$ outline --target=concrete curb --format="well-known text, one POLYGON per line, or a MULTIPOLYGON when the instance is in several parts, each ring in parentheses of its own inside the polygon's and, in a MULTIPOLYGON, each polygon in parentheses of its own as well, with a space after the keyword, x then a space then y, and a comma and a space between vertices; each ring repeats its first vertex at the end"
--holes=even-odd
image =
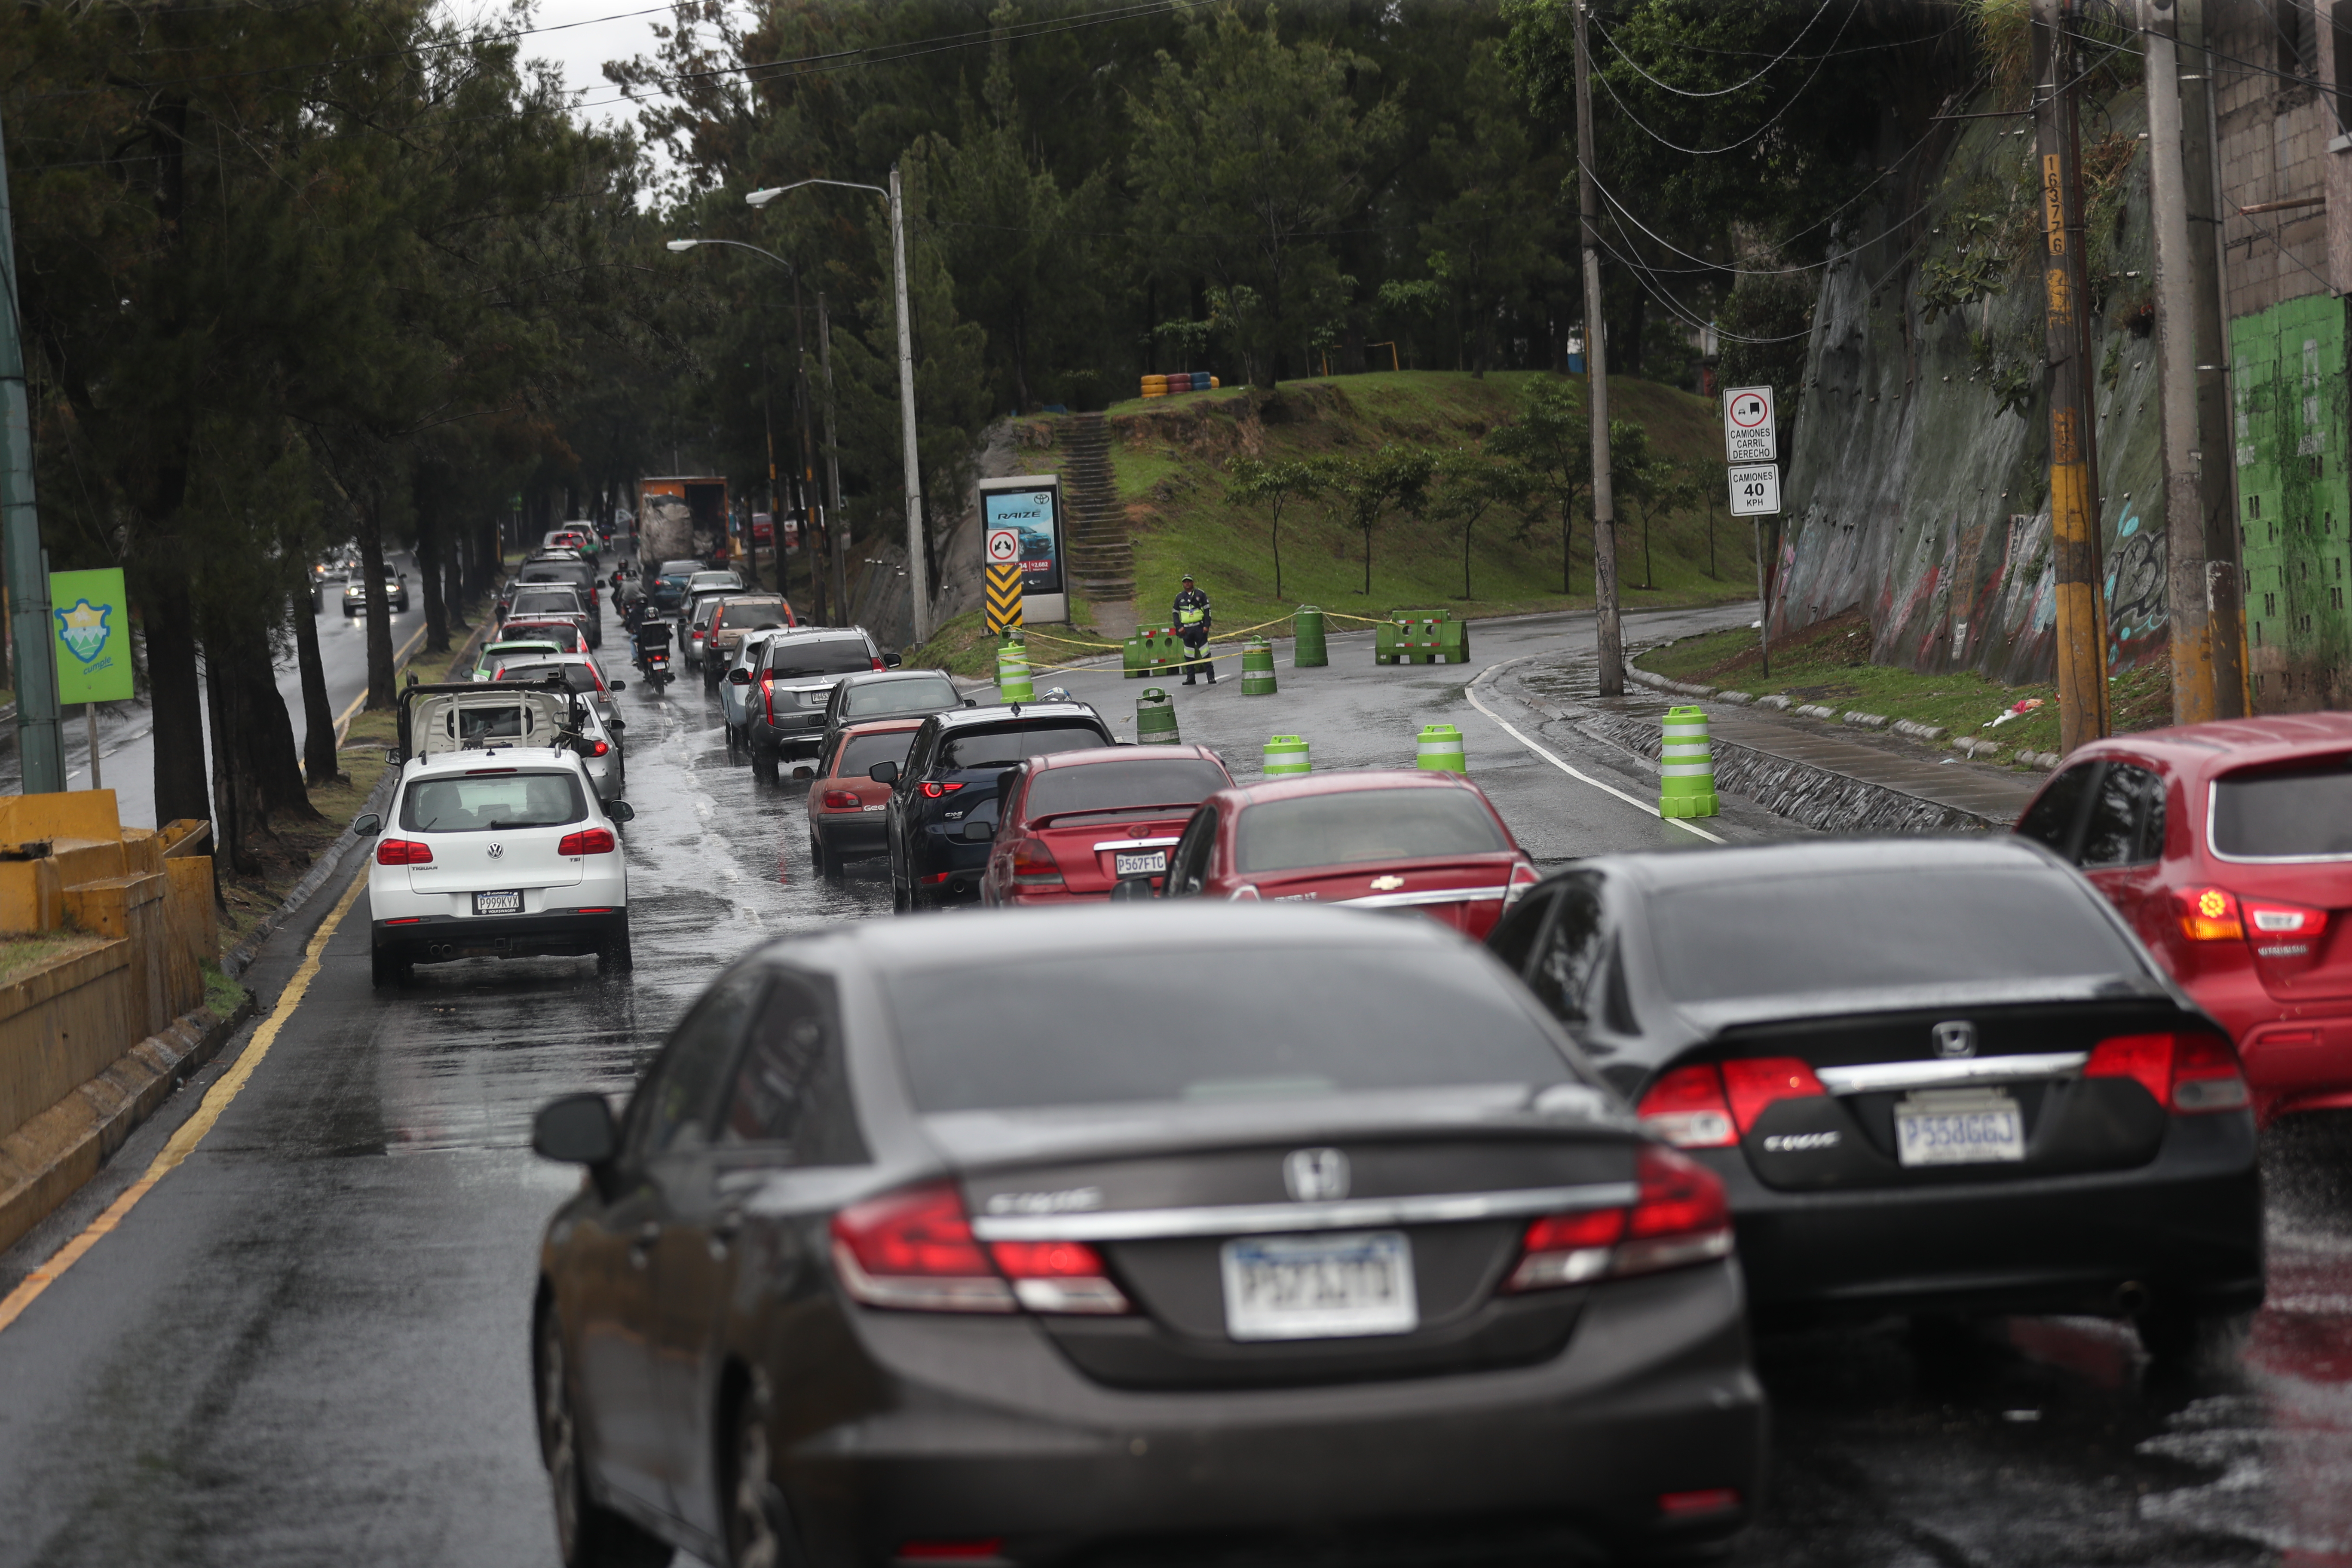
POLYGON ((180 1084, 209 1062, 256 1007, 250 993, 226 1019, 205 1006, 182 1015, 167 1030, 139 1042, 100 1074, 0 1142, 0 1250, 13 1245, 85 1184, 180 1084))
MULTIPOLYGON (((349 826, 320 854, 280 905, 221 961, 222 971, 232 978, 240 977, 252 963, 260 947, 294 915, 334 875, 351 848, 361 841, 349 826)), ((363 812, 383 813, 398 781, 399 771, 389 766, 363 805, 363 812)))

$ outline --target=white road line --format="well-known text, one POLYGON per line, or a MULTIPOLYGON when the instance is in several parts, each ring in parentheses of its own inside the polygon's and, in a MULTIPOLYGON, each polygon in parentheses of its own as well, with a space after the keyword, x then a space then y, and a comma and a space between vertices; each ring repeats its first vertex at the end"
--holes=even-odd
POLYGON ((1489 666, 1465 686, 1465 695, 1470 703, 1532 752, 1570 776, 1712 843, 1723 846, 1727 840, 1684 819, 1664 817, 1657 807, 1579 770, 1519 731, 1479 700, 1475 691, 1475 684, 1509 664, 1520 661, 1514 659, 1489 666))

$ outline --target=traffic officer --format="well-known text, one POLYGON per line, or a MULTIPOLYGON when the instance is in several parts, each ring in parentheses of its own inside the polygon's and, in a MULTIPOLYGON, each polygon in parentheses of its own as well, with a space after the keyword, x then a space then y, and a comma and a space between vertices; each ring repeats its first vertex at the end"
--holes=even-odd
POLYGON ((1176 629, 1190 654, 1184 682, 1187 687, 1195 684, 1195 670, 1205 670, 1211 685, 1217 681, 1213 660, 1203 657, 1213 618, 1209 597, 1196 586, 1192 576, 1188 574, 1181 578, 1181 588, 1172 603, 1176 629))

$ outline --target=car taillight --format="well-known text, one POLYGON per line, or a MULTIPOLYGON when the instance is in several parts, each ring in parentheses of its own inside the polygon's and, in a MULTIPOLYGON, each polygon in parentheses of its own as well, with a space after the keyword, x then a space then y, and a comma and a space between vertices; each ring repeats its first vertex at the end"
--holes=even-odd
POLYGON ((593 827, 565 836, 559 843, 558 849, 561 856, 574 857, 614 852, 616 842, 614 834, 604 827, 593 827))
POLYGON ((1729 1058, 1720 1064, 1728 1105, 1739 1133, 1746 1134, 1767 1108, 1782 1100, 1826 1096, 1825 1089, 1809 1065, 1799 1058, 1729 1058))
POLYGON ((2247 937, 2260 957, 2276 960, 2311 959, 2315 956, 2316 940, 2325 932, 2329 918, 2326 910, 2268 900, 2242 900, 2242 910, 2247 937))
POLYGON ((960 782, 925 782, 920 786, 921 792, 926 798, 935 799, 941 798, 944 795, 961 790, 964 785, 960 782))
POLYGON ((1065 886, 1065 879, 1056 860, 1047 845, 1034 839, 1022 839, 1013 844, 1012 855, 1013 879, 1015 884, 1028 886, 1065 886))
POLYGON ((430 846, 423 842, 390 838, 380 841, 375 858, 379 864, 389 866, 433 864, 434 857, 430 846))
POLYGON ((773 686, 774 677, 771 674, 762 675, 761 685, 761 692, 764 713, 772 726, 774 721, 773 686))
POLYGON ((882 658, 878 657, 870 656, 870 661, 871 668, 877 671, 885 669, 886 666, 882 658))
POLYGON ((1680 1148, 1730 1146, 1737 1142, 1738 1134, 1717 1068, 1704 1064, 1676 1068, 1661 1076, 1642 1097, 1636 1110, 1645 1131, 1680 1148))
POLYGON ((857 809, 862 804, 860 797, 854 792, 846 790, 828 790, 823 793, 822 805, 827 809, 857 809))
POLYGON ((610 748, 607 742, 602 740, 597 740, 593 744, 593 755, 601 757, 608 754, 610 748))
POLYGON ((2210 888, 2175 892, 2181 932, 2190 941, 2238 940, 2244 935, 2236 898, 2222 889, 2210 888))
POLYGON ((1102 1315, 1124 1313, 1129 1310, 1129 1300, 1110 1279, 1097 1251, 1085 1243, 1063 1241, 990 1243, 989 1252, 999 1268, 1012 1280, 1014 1296, 1021 1305, 1035 1311, 1102 1315))
POLYGON ((1010 1312, 1022 1306, 1036 1312, 1115 1314, 1129 1310, 1128 1300, 1110 1279, 1095 1247, 1067 1241, 978 1243, 955 1186, 937 1182, 851 1205, 835 1215, 831 1225, 834 1260, 844 1288, 854 1299, 868 1306, 917 1310, 1010 1312))
POLYGON ((2207 1033, 2152 1034, 2112 1037, 2097 1043, 2084 1068, 2084 1078, 2127 1078, 2138 1082, 2159 1105, 2181 1113, 2214 1112, 2238 1109, 2249 1104, 2249 1093, 2235 1054, 2226 1039, 2207 1033))
POLYGON ((1504 901, 1507 908, 1514 904, 1529 889, 1537 885, 1540 879, 1531 864, 1520 863, 1515 867, 1509 879, 1504 901))
POLYGON ((1556 1288, 1605 1277, 1623 1277, 1688 1266, 1727 1257, 1734 1247, 1729 1212, 1722 1183, 1712 1172, 1674 1151, 1645 1144, 1636 1152, 1636 1199, 1632 1206, 1543 1216, 1530 1222, 1523 1237, 1521 1260, 1502 1289, 1513 1292, 1556 1288))

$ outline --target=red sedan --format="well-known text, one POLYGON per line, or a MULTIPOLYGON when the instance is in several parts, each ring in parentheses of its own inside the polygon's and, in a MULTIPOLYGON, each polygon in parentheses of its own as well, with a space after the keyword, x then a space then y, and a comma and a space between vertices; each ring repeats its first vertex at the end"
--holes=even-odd
POLYGON ((2112 737, 2077 750, 2021 815, 2015 832, 2040 841, 2075 865, 2128 921, 2167 971, 2233 1036, 2262 1120, 2297 1110, 2352 1107, 2352 714, 2325 712, 2221 721, 2112 737))
POLYGON ((980 886, 982 905, 1021 905, 1107 899, 1120 879, 1150 879, 1156 887, 1167 869, 1169 850, 1176 845, 1200 800, 1234 782, 1219 757, 1205 746, 1109 747, 1046 754, 1024 762, 1003 794, 992 852, 980 886))
POLYGON ((869 769, 885 761, 903 766, 921 717, 856 723, 839 731, 819 758, 806 797, 811 860, 820 876, 839 879, 847 860, 887 854, 884 820, 893 786, 872 779, 869 769))
POLYGON ((1164 897, 1346 903, 1356 908, 1413 908, 1480 941, 1538 875, 1482 791, 1463 776, 1432 770, 1365 770, 1321 773, 1222 790, 1205 799, 1173 852, 1164 897))

